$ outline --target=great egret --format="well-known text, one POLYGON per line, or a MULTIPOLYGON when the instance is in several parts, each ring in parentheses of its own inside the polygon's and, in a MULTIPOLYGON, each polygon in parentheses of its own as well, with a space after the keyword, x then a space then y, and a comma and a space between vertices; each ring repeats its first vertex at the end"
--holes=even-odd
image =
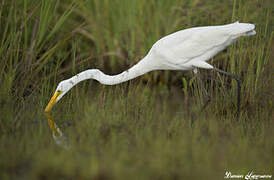
POLYGON ((82 72, 66 80, 61 81, 58 85, 56 90, 50 101, 45 109, 48 113, 56 103, 74 86, 83 80, 94 79, 105 85, 115 85, 132 79, 154 70, 192 70, 197 71, 197 68, 212 69, 220 73, 228 76, 237 80, 238 84, 238 110, 239 112, 240 100, 240 88, 241 82, 239 77, 216 68, 206 62, 235 41, 241 36, 248 36, 256 34, 254 24, 245 23, 241 23, 237 22, 230 24, 215 26, 196 27, 183 30, 173 33, 162 38, 153 45, 148 54, 135 65, 129 69, 117 75, 107 75, 97 69, 90 69, 82 72))

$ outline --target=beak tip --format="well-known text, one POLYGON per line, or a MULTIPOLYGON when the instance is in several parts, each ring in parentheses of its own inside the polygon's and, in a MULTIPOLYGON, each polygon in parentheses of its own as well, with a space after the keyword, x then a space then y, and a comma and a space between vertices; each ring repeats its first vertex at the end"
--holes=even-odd
POLYGON ((45 113, 49 113, 51 110, 53 105, 50 103, 49 103, 45 109, 44 111, 45 113))

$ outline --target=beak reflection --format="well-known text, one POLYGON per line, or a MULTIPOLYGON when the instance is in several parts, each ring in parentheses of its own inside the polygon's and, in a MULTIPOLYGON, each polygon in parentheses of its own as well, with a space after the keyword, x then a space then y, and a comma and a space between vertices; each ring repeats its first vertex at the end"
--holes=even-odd
POLYGON ((52 117, 49 113, 45 113, 46 116, 48 120, 48 124, 50 129, 52 133, 53 138, 56 144, 66 149, 67 151, 70 147, 69 141, 68 139, 63 133, 54 121, 52 117))

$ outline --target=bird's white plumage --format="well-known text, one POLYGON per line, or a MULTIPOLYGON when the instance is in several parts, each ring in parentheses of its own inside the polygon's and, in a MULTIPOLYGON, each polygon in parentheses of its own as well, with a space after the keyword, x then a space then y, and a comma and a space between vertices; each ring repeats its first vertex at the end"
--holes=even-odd
POLYGON ((163 58, 164 67, 168 66, 172 69, 176 70, 180 69, 185 70, 190 69, 192 65, 194 65, 200 68, 204 68, 204 62, 199 67, 199 62, 206 61, 211 58, 231 44, 240 36, 248 34, 245 33, 256 32, 253 30, 255 26, 252 24, 244 23, 240 23, 236 22, 236 23, 225 25, 219 26, 215 26, 197 27, 179 31, 169 35, 159 40, 153 45, 152 50, 154 49, 155 54, 163 58), (191 61, 193 63, 188 63, 191 61))
POLYGON ((62 97, 67 92, 75 85, 80 82, 87 79, 94 79, 103 84, 110 85, 118 84, 134 78, 153 70, 191 70, 195 68, 202 68, 211 69, 214 67, 206 62, 208 60, 227 47, 232 44, 235 40, 241 36, 247 36, 256 34, 254 24, 234 22, 236 23, 218 26, 210 26, 190 28, 176 32, 162 38, 155 43, 147 55, 135 65, 129 69, 117 75, 107 75, 97 69, 92 69, 84 71, 69 79, 60 82, 56 90, 57 91, 62 91, 63 93, 58 97, 56 101, 59 101, 62 97))

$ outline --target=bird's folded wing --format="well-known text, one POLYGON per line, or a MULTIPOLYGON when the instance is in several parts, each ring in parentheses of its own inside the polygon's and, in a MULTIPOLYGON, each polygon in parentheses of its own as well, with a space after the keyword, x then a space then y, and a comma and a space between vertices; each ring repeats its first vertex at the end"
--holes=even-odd
POLYGON ((183 64, 188 62, 193 59, 203 55, 203 54, 207 53, 215 48, 219 46, 224 46, 225 42, 229 40, 230 36, 230 35, 225 32, 226 31, 211 29, 206 29, 204 30, 200 30, 193 32, 187 39, 183 33, 180 37, 180 33, 176 34, 176 36, 172 37, 171 35, 170 38, 160 42, 158 52, 163 54, 168 57, 172 57, 170 59, 166 59, 172 61, 172 63, 177 64, 183 64), (180 39, 184 39, 181 42, 180 39))

